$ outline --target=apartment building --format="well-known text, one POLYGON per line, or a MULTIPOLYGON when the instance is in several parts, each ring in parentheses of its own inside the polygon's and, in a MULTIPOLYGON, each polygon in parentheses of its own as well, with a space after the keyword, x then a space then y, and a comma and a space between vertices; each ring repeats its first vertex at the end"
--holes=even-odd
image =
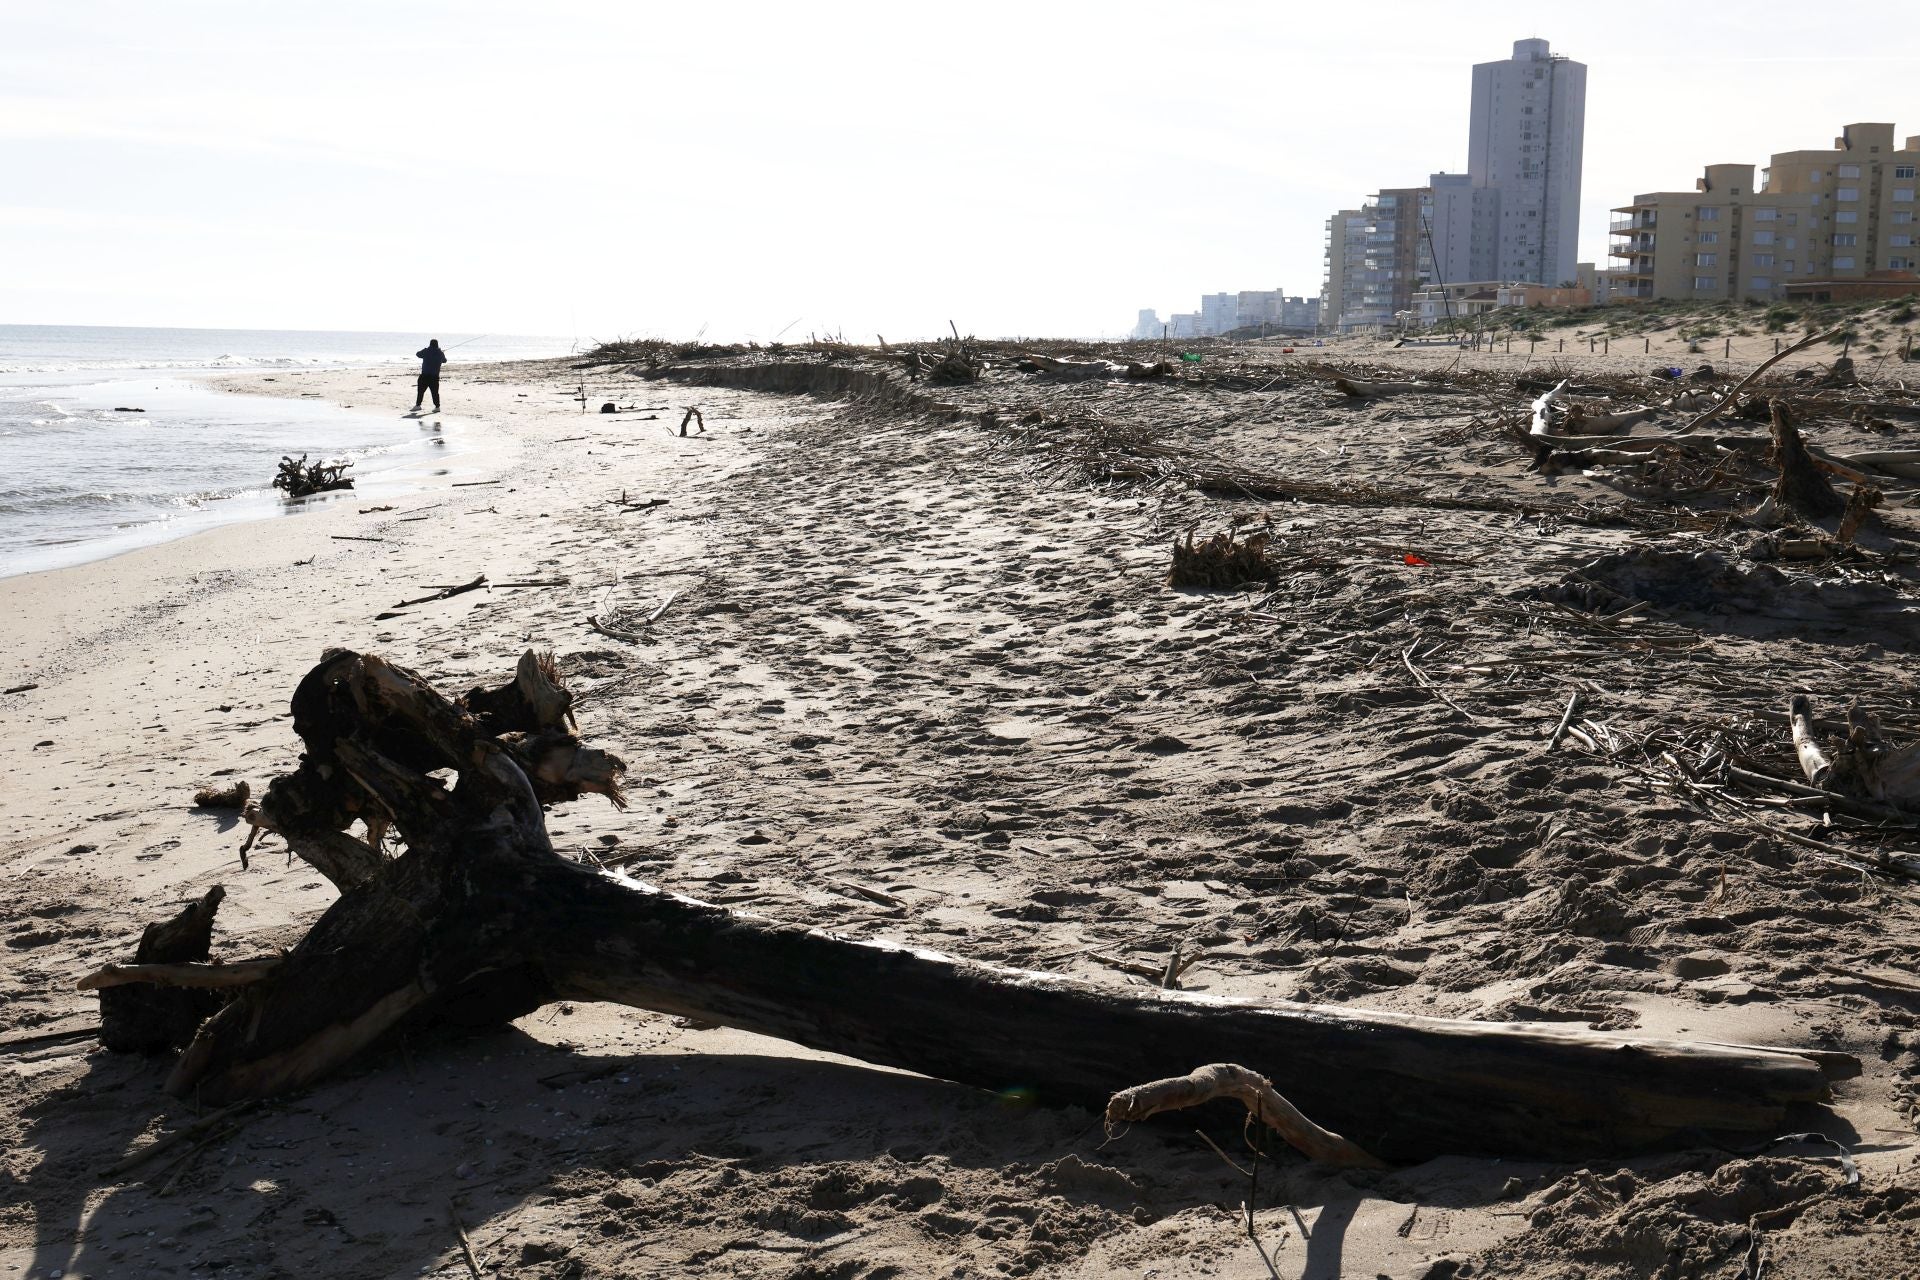
POLYGON ((1430 187, 1385 188, 1374 194, 1360 210, 1343 210, 1328 221, 1327 273, 1321 298, 1320 316, 1324 324, 1342 331, 1396 324, 1399 313, 1411 311, 1413 292, 1433 280, 1434 262, 1428 230, 1432 217, 1434 194, 1430 187))
POLYGON ((1586 67, 1552 51, 1546 39, 1516 40, 1511 58, 1473 66, 1467 174, 1432 173, 1425 188, 1382 189, 1363 210, 1342 210, 1329 221, 1322 312, 1325 322, 1344 329, 1390 323, 1398 312, 1410 310, 1413 292, 1433 281, 1509 281, 1557 286, 1575 283, 1583 153, 1586 67), (1368 228, 1354 225, 1363 216, 1368 228))
POLYGON ((1495 277, 1498 190, 1474 185, 1469 174, 1432 173, 1427 184, 1432 193, 1431 212, 1427 230, 1437 280, 1441 282, 1488 280, 1495 277))
POLYGON ((1362 209, 1340 210, 1328 220, 1323 285, 1321 293, 1321 310, 1324 321, 1330 328, 1345 328, 1344 317, 1357 306, 1356 290, 1364 256, 1368 216, 1362 209))
POLYGON ((1554 53, 1545 39, 1516 40, 1510 59, 1473 66, 1468 175, 1471 187, 1486 193, 1479 213, 1491 260, 1479 262, 1463 278, 1491 278, 1557 285, 1575 280, 1583 155, 1586 66, 1554 53))
POLYGON ((1649 192, 1614 210, 1612 257, 1625 261, 1613 270, 1613 297, 1768 301, 1789 296, 1892 295, 1920 289, 1920 227, 1916 222, 1920 135, 1896 148, 1892 123, 1846 125, 1833 149, 1779 152, 1756 184, 1754 165, 1708 165, 1693 192, 1649 192))

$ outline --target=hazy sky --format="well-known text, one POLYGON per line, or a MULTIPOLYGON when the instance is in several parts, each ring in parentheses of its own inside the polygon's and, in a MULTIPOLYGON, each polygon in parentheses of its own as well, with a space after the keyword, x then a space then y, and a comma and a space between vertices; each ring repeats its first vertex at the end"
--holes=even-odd
POLYGON ((431 330, 768 338, 817 330, 907 338, 959 326, 983 334, 1120 334, 1140 307, 1187 311, 1203 291, 1267 288, 1319 292, 1325 218, 1380 186, 1419 185, 1431 171, 1465 169, 1471 63, 1507 57, 1514 39, 1537 35, 1589 67, 1581 258, 1605 261, 1607 209, 1644 190, 1687 189, 1707 162, 1766 162, 1770 151, 1829 146, 1844 122, 1883 120, 1920 135, 1920 49, 1906 11, 1892 3, 1744 3, 1630 8, 1539 0, 1532 4, 1050 3, 724 3, 281 0, 0 0, 0 322, 431 330))

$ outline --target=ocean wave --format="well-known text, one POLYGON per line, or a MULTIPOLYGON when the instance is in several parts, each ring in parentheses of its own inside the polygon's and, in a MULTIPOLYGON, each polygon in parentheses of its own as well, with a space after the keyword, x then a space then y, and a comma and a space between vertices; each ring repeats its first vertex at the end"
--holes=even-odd
POLYGON ((132 371, 297 368, 379 365, 402 365, 410 362, 385 353, 364 355, 295 357, 289 356, 256 356, 225 354, 209 358, 126 360, 83 360, 56 362, 18 362, 0 361, 0 375, 22 375, 132 371))

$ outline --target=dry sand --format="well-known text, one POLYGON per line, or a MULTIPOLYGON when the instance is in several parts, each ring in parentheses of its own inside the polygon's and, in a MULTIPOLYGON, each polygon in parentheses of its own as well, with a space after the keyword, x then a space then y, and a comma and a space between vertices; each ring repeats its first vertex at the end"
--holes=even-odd
MULTIPOLYGON (((1920 1252, 1911 1097, 1919 1059, 1916 893, 1678 802, 1622 760, 1544 749, 1574 676, 1592 683, 1590 714, 1621 734, 1724 735, 1780 761, 1785 731, 1759 718, 1803 688, 1830 710, 1860 696, 1904 738, 1920 727, 1905 634, 1822 633, 1740 616, 1662 622, 1633 644, 1516 620, 1520 599, 1599 555, 1665 538, 1491 512, 1274 504, 1286 573, 1268 594, 1171 592, 1163 579, 1172 535, 1224 526, 1229 505, 1176 488, 1085 488, 975 417, 905 417, 818 400, 589 374, 588 397, 670 411, 583 417, 567 367, 523 364, 448 379, 447 433, 496 428, 511 442, 468 482, 363 514, 357 506, 214 532, 66 571, 0 580, 0 686, 39 685, 0 700, 0 1075, 5 1091, 0 1276, 463 1276, 462 1225, 482 1273, 518 1276, 1568 1276, 1739 1275, 1757 1219, 1772 1275, 1904 1275, 1920 1252), (196 786, 243 777, 257 789, 298 758, 286 700, 325 647, 378 650, 452 691, 499 680, 527 646, 551 647, 583 691, 583 734, 629 761, 633 807, 621 813, 591 798, 550 815, 556 848, 618 860, 644 879, 774 916, 1112 983, 1142 982, 1177 944, 1204 953, 1185 985, 1219 993, 1847 1049, 1866 1066, 1816 1122, 1855 1152, 1864 1186, 1852 1189, 1821 1142, 1563 1167, 1455 1157, 1384 1175, 1329 1175, 1288 1154, 1261 1165, 1252 1240, 1243 1210, 1247 1150, 1230 1115, 1137 1130, 1110 1144, 1086 1112, 1037 1110, 967 1089, 625 1008, 555 1006, 473 1042, 380 1056, 191 1150, 108 1175, 123 1154, 196 1114, 159 1091, 165 1064, 98 1051, 78 976, 129 953, 142 925, 217 883, 227 886, 215 954, 233 959, 294 941, 333 891, 274 842, 242 872, 234 819, 187 808, 196 786), (642 644, 596 634, 587 616, 641 612, 678 593, 642 644), (483 571, 496 583, 565 579, 375 614, 483 571), (708 435, 674 437, 679 405, 699 403, 708 435), (668 499, 649 513, 609 505, 620 495, 668 499), (891 909, 847 890, 852 881, 903 900, 891 909)), ((1468 423, 1485 405, 1435 399, 1351 408, 1309 382, 1241 393, 1119 384, 1049 385, 1009 371, 951 398, 960 406, 1132 417, 1193 448, 1294 475, 1472 493, 1618 498, 1593 478, 1531 474, 1527 456, 1468 423)), ((368 403, 366 373, 229 381, 230 389, 368 403)), ((1287 373, 1271 349, 1234 358, 1287 373)))

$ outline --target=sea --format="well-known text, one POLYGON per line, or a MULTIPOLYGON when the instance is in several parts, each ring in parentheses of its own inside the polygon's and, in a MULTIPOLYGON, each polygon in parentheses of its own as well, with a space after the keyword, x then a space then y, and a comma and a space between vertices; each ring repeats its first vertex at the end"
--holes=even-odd
POLYGON ((449 471, 486 431, 476 423, 411 416, 413 353, 436 336, 451 359, 442 383, 449 413, 457 416, 458 372, 467 363, 564 356, 577 347, 573 339, 495 335, 17 325, 0 324, 0 577, 67 566, 240 520, 294 516, 336 501, 400 496, 449 471), (344 365, 407 375, 406 385, 369 390, 366 403, 347 408, 315 398, 236 395, 203 387, 196 377, 259 370, 270 375, 344 365), (281 456, 353 461, 356 489, 291 501, 270 487, 281 456))

